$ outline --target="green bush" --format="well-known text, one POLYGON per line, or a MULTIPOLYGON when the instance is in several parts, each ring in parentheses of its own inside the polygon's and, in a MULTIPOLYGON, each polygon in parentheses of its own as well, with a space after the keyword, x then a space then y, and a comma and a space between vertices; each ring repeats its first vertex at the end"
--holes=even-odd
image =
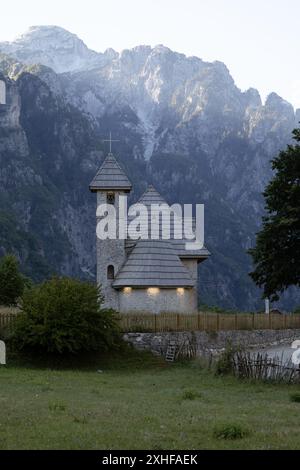
POLYGON ((234 370, 234 357, 237 351, 237 349, 232 346, 230 342, 228 342, 225 349, 219 357, 216 362, 216 366, 215 371, 216 375, 224 375, 232 373, 234 370))
POLYGON ((69 278, 54 278, 24 292, 21 304, 21 313, 16 320, 12 337, 12 342, 15 348, 20 351, 28 351, 37 353, 72 354, 88 351, 107 351, 120 345, 120 332, 117 324, 115 312, 110 310, 101 309, 102 296, 98 287, 89 283, 69 278))
POLYGON ((290 396, 290 400, 293 402, 300 403, 300 392, 295 392, 296 393, 292 393, 290 396))
POLYGON ((250 432, 239 425, 233 424, 225 424, 227 425, 220 426, 215 429, 213 434, 215 438, 219 439, 230 440, 234 440, 241 439, 248 436, 250 432))
POLYGON ((25 285, 26 281, 24 276, 19 272, 18 261, 14 255, 6 255, 1 259, 0 264, 0 305, 11 306, 16 305, 18 301, 24 290, 25 285))

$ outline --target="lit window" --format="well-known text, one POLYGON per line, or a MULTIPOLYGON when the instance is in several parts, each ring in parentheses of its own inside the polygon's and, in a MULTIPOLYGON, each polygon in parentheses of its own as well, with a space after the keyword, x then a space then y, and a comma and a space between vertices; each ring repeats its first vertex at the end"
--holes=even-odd
POLYGON ((152 288, 148 288, 147 291, 149 295, 157 295, 159 292, 159 288, 155 287, 150 287, 152 288))

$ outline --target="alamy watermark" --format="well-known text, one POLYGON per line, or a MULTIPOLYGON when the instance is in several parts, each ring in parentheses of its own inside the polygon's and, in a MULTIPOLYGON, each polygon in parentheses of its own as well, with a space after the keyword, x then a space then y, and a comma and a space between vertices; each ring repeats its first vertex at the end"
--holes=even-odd
POLYGON ((6 85, 4 81, 2 80, 0 80, 0 105, 5 105, 6 103, 6 85))
POLYGON ((193 208, 193 204, 174 204, 170 206, 166 203, 145 205, 146 204, 138 203, 131 205, 128 210, 127 195, 120 195, 117 200, 117 204, 113 203, 107 203, 99 204, 97 208, 97 237, 102 240, 108 239, 159 240, 168 240, 172 239, 177 240, 184 240, 186 250, 199 250, 203 248, 204 244, 204 204, 196 204, 193 208))

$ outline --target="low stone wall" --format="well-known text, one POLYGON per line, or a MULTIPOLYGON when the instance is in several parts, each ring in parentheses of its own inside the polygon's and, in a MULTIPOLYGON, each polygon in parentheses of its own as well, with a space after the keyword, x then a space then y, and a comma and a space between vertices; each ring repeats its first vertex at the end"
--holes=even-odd
POLYGON ((300 339, 300 329, 290 329, 288 330, 247 330, 208 332, 199 331, 191 332, 177 332, 155 333, 126 333, 123 338, 130 343, 136 348, 140 350, 149 350, 155 354, 164 355, 170 341, 175 341, 179 345, 188 340, 195 348, 198 356, 209 354, 217 354, 224 350, 228 342, 235 346, 239 346, 247 348, 254 348, 258 347, 262 348, 290 343, 296 339, 300 339))

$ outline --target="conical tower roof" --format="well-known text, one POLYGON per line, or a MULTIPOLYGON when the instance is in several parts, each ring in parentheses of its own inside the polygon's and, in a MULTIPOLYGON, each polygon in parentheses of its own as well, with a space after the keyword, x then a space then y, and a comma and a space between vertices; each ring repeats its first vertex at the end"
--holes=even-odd
POLYGON ((141 203, 147 206, 149 206, 152 204, 168 204, 165 200, 152 185, 149 185, 147 189, 142 195, 137 203, 141 203))
POLYGON ((90 190, 94 192, 98 190, 120 190, 128 192, 132 189, 132 185, 124 171, 112 153, 109 153, 105 159, 93 180, 89 186, 90 190))
POLYGON ((170 241, 166 240, 139 240, 130 254, 126 262, 120 270, 113 284, 113 288, 132 287, 140 288, 151 287, 169 288, 184 287, 193 287, 194 283, 189 273, 175 252, 170 241))

